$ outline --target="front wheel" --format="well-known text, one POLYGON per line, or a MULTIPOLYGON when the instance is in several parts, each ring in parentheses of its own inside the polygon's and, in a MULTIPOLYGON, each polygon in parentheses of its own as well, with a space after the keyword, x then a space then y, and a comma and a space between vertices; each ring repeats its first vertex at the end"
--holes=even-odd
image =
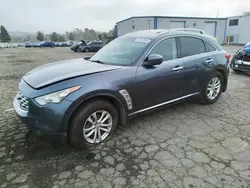
POLYGON ((212 104, 216 102, 220 96, 222 92, 223 82, 223 77, 220 72, 215 71, 217 72, 213 72, 207 81, 202 91, 201 96, 201 102, 204 104, 212 104))
POLYGON ((118 123, 118 114, 116 108, 110 103, 106 101, 102 100, 97 100, 88 103, 83 106, 77 111, 72 120, 69 129, 68 133, 70 144, 76 148, 84 149, 82 148, 88 148, 96 145, 107 140, 111 136, 115 129, 118 123))

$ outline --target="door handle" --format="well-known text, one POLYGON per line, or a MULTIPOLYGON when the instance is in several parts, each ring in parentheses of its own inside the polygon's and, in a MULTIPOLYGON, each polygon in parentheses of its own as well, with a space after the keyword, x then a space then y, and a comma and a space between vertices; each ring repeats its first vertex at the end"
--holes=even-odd
POLYGON ((183 67, 181 66, 177 66, 175 67, 171 70, 177 71, 183 69, 183 67))
POLYGON ((214 61, 214 59, 208 59, 207 58, 206 63, 210 63, 214 61))

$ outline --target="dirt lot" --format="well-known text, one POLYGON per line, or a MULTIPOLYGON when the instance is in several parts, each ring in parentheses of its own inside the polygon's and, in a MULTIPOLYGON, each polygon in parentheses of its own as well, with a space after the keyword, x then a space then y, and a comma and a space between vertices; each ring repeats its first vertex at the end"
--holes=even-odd
MULTIPOLYGON (((55 188, 64 187, 94 187, 99 188, 106 187, 125 188, 136 187, 165 188, 169 187, 174 188, 184 187, 189 188, 201 187, 212 188, 216 187, 239 188, 246 188, 250 186, 250 77, 243 74, 230 73, 228 90, 222 96, 216 104, 208 106, 204 106, 194 102, 189 102, 147 115, 142 116, 130 121, 127 127, 120 127, 112 140, 90 151, 78 151, 60 142, 60 138, 45 137, 41 140, 33 140, 34 144, 28 144, 26 137, 27 130, 24 125, 20 123, 13 112, 4 110, 12 108, 12 100, 16 92, 18 82, 23 74, 39 65, 54 61, 81 57, 85 54, 73 53, 67 48, 56 48, 54 49, 0 49, 0 184, 0 188, 9 187, 31 188, 42 187, 46 188, 51 187, 55 188)), ((229 53, 234 53, 238 47, 224 47, 229 53)))

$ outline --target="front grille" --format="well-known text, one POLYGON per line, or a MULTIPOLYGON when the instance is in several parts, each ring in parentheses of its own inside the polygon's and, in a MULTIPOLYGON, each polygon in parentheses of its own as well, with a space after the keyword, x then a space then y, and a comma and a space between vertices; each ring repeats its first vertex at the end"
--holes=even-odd
POLYGON ((242 58, 243 61, 250 62, 250 56, 248 55, 244 55, 242 58))
POLYGON ((29 103, 28 98, 23 95, 20 91, 18 91, 17 96, 18 97, 16 97, 18 102, 20 106, 20 108, 21 108, 26 111, 30 110, 29 109, 29 103))
POLYGON ((238 68, 246 70, 250 70, 250 66, 248 65, 239 64, 238 67, 238 68))

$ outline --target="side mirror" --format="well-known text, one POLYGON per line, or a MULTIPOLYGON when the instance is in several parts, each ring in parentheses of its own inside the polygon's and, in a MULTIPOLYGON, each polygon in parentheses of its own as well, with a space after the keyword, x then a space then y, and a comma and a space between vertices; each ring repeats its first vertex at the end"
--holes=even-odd
POLYGON ((161 64, 163 61, 163 57, 161 55, 157 54, 150 54, 146 59, 144 63, 143 62, 143 66, 152 66, 161 64))

